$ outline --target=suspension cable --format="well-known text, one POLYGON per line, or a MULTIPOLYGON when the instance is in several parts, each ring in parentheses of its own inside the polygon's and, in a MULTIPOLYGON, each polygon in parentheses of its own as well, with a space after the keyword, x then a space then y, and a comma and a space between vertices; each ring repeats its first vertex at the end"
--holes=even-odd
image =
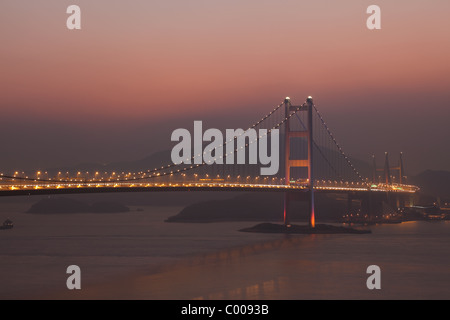
MULTIPOLYGON (((202 163, 186 167, 179 169, 175 171, 171 171, 160 173, 158 171, 163 171, 178 165, 172 164, 174 163, 151 170, 147 170, 148 176, 129 179, 117 179, 108 181, 106 180, 92 180, 88 183, 95 183, 118 182, 127 182, 139 180, 143 180, 147 179, 160 177, 173 174, 183 173, 192 169, 195 169, 199 167, 208 164, 203 161, 202 163), (158 174, 152 174, 158 172, 158 174)), ((247 129, 237 136, 236 136, 231 140, 226 141, 219 147, 224 147, 228 143, 235 140, 242 135, 243 135, 249 130, 254 128, 270 117, 274 113, 283 106, 284 103, 280 103, 271 111, 247 129)), ((22 177, 17 177, 6 175, 0 175, 0 177, 27 181, 36 181, 56 183, 76 183, 77 181, 64 180, 44 179, 37 179, 22 177)), ((271 134, 271 130, 275 129, 282 125, 286 120, 290 118, 293 114, 291 115, 279 123, 274 127, 268 130, 267 135, 271 134)), ((200 155, 193 155, 190 160, 193 160, 200 155)), ((239 150, 236 148, 230 155, 231 154, 239 150)), ((248 142, 244 147, 248 147, 248 142)), ((225 153, 224 157, 229 155, 225 153)))
MULTIPOLYGON (((312 142, 319 152, 319 153, 327 163, 332 170, 338 178, 339 176, 342 180, 342 178, 335 168, 324 154, 319 146, 311 136, 311 138, 312 142)), ((301 120, 297 113, 296 112, 296 116, 298 120, 304 129, 306 130, 306 126, 304 124, 301 120)))
POLYGON ((358 171, 350 161, 348 157, 344 152, 343 150, 334 137, 332 133, 319 112, 315 105, 313 105, 314 109, 319 117, 320 120, 323 125, 334 143, 338 149, 340 153, 344 158, 348 164, 352 169, 354 172, 362 182, 365 182, 364 178, 362 177, 358 171))

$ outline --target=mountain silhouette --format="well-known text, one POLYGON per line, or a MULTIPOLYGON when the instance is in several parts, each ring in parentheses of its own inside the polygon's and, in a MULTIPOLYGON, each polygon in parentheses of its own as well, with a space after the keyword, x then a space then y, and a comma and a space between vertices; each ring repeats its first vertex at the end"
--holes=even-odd
POLYGON ((424 194, 447 199, 450 199, 450 171, 446 171, 440 170, 439 171, 433 170, 426 170, 416 175, 408 178, 408 183, 416 185, 421 188, 420 192, 424 194))

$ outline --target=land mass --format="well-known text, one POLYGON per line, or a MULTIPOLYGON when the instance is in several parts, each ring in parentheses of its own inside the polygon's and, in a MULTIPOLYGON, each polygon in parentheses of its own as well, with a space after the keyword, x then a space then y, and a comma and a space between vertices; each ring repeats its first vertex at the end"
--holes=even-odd
MULTIPOLYGON (((205 222, 250 221, 262 221, 279 222, 282 218, 284 202, 284 194, 279 192, 255 192, 241 194, 229 199, 217 200, 207 200, 192 204, 187 206, 176 215, 168 218, 165 222, 205 222)), ((317 194, 316 210, 323 221, 338 221, 346 213, 347 203, 347 196, 335 195, 331 196, 323 194, 317 194)), ((307 202, 293 202, 290 209, 291 215, 291 221, 308 221, 309 214, 307 202)))
POLYGON ((267 233, 276 233, 299 234, 362 234, 371 233, 371 230, 360 229, 356 229, 348 227, 336 226, 324 224, 318 224, 313 228, 308 225, 291 225, 287 226, 283 224, 263 223, 251 227, 238 230, 242 232, 267 233))

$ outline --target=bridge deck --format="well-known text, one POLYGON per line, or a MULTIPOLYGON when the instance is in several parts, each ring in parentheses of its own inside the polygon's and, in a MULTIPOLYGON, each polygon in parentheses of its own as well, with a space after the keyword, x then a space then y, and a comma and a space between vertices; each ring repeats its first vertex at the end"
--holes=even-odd
MULTIPOLYGON (((51 184, 36 184, 22 185, 18 184, 12 185, 0 184, 0 196, 34 195, 57 194, 103 193, 120 192, 157 192, 180 191, 239 191, 252 192, 256 191, 269 192, 308 192, 310 188, 306 185, 280 185, 258 184, 234 183, 201 183, 197 182, 187 183, 143 183, 123 182, 119 183, 109 182, 95 184, 91 183, 51 184)), ((411 186, 388 186, 380 188, 372 188, 368 185, 354 186, 333 186, 319 185, 314 187, 314 192, 325 193, 347 193, 384 192, 407 193, 415 193, 417 190, 411 186)))

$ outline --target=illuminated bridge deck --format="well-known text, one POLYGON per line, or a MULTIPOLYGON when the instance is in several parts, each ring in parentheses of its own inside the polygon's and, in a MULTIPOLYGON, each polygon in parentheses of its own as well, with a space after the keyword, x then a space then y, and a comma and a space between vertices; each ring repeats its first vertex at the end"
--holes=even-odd
MULTIPOLYGON (((32 195, 59 194, 96 193, 121 192, 137 192, 180 191, 247 191, 283 192, 287 191, 294 192, 308 192, 310 187, 306 185, 296 184, 287 185, 279 184, 272 185, 268 184, 242 183, 237 182, 233 183, 200 182, 164 183, 145 183, 123 182, 114 182, 92 183, 44 183, 22 184, 6 184, 0 185, 0 196, 32 195)), ((314 187, 315 192, 330 193, 354 193, 379 192, 412 193, 417 191, 418 187, 407 185, 386 185, 354 184, 339 183, 335 184, 319 183, 314 187)))

